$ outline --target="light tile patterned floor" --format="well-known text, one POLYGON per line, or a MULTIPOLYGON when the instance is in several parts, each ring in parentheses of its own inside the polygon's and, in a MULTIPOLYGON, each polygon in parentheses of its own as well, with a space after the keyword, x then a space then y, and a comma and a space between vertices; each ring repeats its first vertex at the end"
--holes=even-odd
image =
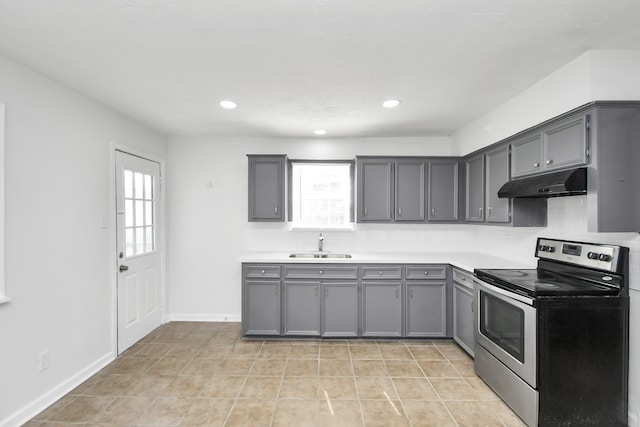
POLYGON ((72 426, 273 426, 438 426, 525 426, 474 373, 472 360, 452 341, 302 341, 248 341, 240 339, 240 323, 208 323, 174 322, 161 327, 135 345, 122 356, 30 421, 27 427, 72 426))

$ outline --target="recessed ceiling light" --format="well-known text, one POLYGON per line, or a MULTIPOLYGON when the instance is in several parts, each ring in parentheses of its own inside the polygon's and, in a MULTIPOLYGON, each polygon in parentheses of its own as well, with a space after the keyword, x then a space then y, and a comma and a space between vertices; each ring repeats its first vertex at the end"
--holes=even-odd
POLYGON ((323 135, 327 134, 327 131, 322 129, 316 129, 318 130, 314 130, 314 134, 319 135, 323 135))
POLYGON ((386 108, 394 108, 400 105, 400 100, 392 99, 391 99, 389 100, 384 101, 382 105, 386 108))
POLYGON ((219 104, 222 108, 229 109, 233 109, 237 107, 237 105, 235 102, 228 100, 224 100, 219 103, 219 104))

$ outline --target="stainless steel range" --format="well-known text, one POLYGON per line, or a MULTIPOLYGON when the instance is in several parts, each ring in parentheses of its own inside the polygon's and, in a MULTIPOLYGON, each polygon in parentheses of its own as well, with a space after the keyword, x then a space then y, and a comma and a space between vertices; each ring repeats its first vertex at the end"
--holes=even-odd
POLYGON ((475 356, 475 371, 529 426, 626 426, 628 401, 628 323, 629 301, 627 284, 629 251, 626 247, 539 238, 536 245, 537 270, 475 269, 476 280, 477 322, 475 356))

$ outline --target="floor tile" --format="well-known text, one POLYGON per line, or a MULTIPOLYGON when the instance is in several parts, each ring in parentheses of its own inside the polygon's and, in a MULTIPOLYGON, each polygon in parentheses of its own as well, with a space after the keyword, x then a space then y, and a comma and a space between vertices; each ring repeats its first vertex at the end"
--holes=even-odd
POLYGON ((403 401, 403 407, 413 427, 457 427, 456 423, 452 417, 449 411, 441 401, 417 401, 409 400, 407 401, 403 401))
POLYGON ((278 402, 273 421, 272 427, 311 426, 316 426, 318 422, 319 408, 320 402, 316 399, 297 399, 293 400, 285 399, 278 400, 278 402))
POLYGON ((156 398, 142 413, 135 425, 160 427, 158 426, 173 426, 178 425, 187 414, 192 404, 192 400, 183 398, 156 398))
POLYGON ((440 398, 445 401, 454 400, 477 400, 477 393, 464 378, 429 378, 430 381, 440 398))
POLYGON ((93 420, 97 414, 114 401, 116 397, 102 396, 79 396, 54 414, 48 418, 48 420, 69 423, 88 422, 93 420))
POLYGON ((214 376, 209 379, 208 383, 204 385, 201 391, 200 397, 206 398, 225 399, 232 399, 237 397, 243 387, 247 377, 243 376, 214 376))
POLYGON ((356 382, 359 399, 385 399, 389 398, 394 399, 398 399, 391 379, 384 377, 356 377, 356 382))
POLYGON ((270 427, 276 408, 277 400, 273 399, 267 399, 265 400, 237 400, 231 410, 226 422, 225 427, 245 427, 249 426, 256 427, 270 427))
POLYGON ((412 346, 408 348, 412 355, 414 359, 419 360, 446 360, 445 356, 439 351, 437 347, 426 346, 422 347, 412 346))
POLYGON ((377 345, 373 344, 363 345, 350 345, 349 349, 352 359, 371 359, 375 360, 382 359, 382 355, 379 350, 377 345))
POLYGON ((109 424, 134 424, 140 419, 143 412, 150 406, 153 401, 153 398, 145 397, 119 397, 97 414, 92 420, 94 423, 109 424))
POLYGON ((286 377, 282 380, 282 384, 280 390, 279 397, 289 399, 295 398, 310 399, 314 399, 318 398, 318 377, 286 377))
POLYGON ((285 372, 285 376, 317 376, 319 373, 319 363, 317 359, 293 359, 289 358, 286 367, 285 372))
POLYGON ((378 377, 383 376, 389 376, 385 363, 381 360, 353 360, 353 367, 355 376, 360 377, 374 376, 378 377))
POLYGON ((210 377, 198 375, 198 376, 176 376, 171 383, 160 392, 160 396, 167 397, 195 397, 199 396, 204 387, 208 382, 210 377))
POLYGON ((248 377, 245 382, 239 396, 240 398, 263 399, 274 399, 278 397, 282 380, 282 377, 248 377))
POLYGON ((297 359, 317 359, 319 356, 319 349, 320 347, 318 343, 309 343, 311 344, 299 345, 292 345, 289 352, 289 357, 297 359))
POLYGON ((402 344, 386 344, 384 345, 379 345, 379 349, 382 356, 385 360, 389 359, 396 360, 412 360, 413 357, 409 350, 402 344))
POLYGON ((385 360, 386 369, 391 377, 413 377, 420 378, 424 377, 424 375, 418 364, 413 360, 385 360))
POLYGON ((392 381, 401 400, 440 400, 434 389, 426 378, 393 378, 392 381))
POLYGON ((333 359, 350 360, 351 358, 349 348, 346 344, 342 345, 320 345, 320 359, 333 359))
POLYGON ((346 427, 356 427, 364 425, 360 403, 358 400, 347 400, 343 401, 330 399, 332 400, 321 399, 319 404, 318 419, 317 426, 346 427))
POLYGON ((321 359, 319 362, 319 374, 322 376, 353 376, 353 368, 351 360, 331 359, 321 359))
POLYGON ((318 390, 320 399, 328 397, 332 400, 352 400, 358 398, 355 381, 353 377, 319 377, 318 390))
POLYGON ((459 372, 452 363, 447 360, 440 361, 434 360, 421 360, 418 362, 427 377, 453 377, 453 378, 461 376, 459 372))
POLYGON ((287 362, 287 359, 257 359, 254 363, 248 375, 257 376, 283 376, 287 362))
POLYGON ((410 426, 409 421, 404 414, 399 401, 387 400, 362 400, 361 403, 365 425, 368 427, 381 427, 410 426))
POLYGON ((474 401, 451 401, 445 403, 454 418, 460 427, 478 427, 482 426, 489 427, 503 427, 503 424, 493 411, 482 402, 474 401))

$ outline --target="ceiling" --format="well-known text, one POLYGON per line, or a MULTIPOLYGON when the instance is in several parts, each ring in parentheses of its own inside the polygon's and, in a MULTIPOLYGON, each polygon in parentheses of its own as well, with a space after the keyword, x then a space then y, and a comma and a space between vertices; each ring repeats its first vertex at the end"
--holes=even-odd
POLYGON ((29 66, 168 135, 312 137, 314 129, 327 129, 327 137, 448 135, 517 94, 589 49, 640 49, 640 2, 636 0, 391 0, 0 0, 0 54, 29 66), (385 109, 380 104, 391 97, 403 101, 397 109, 385 109), (221 109, 217 103, 227 98, 239 104, 235 110, 221 109))

